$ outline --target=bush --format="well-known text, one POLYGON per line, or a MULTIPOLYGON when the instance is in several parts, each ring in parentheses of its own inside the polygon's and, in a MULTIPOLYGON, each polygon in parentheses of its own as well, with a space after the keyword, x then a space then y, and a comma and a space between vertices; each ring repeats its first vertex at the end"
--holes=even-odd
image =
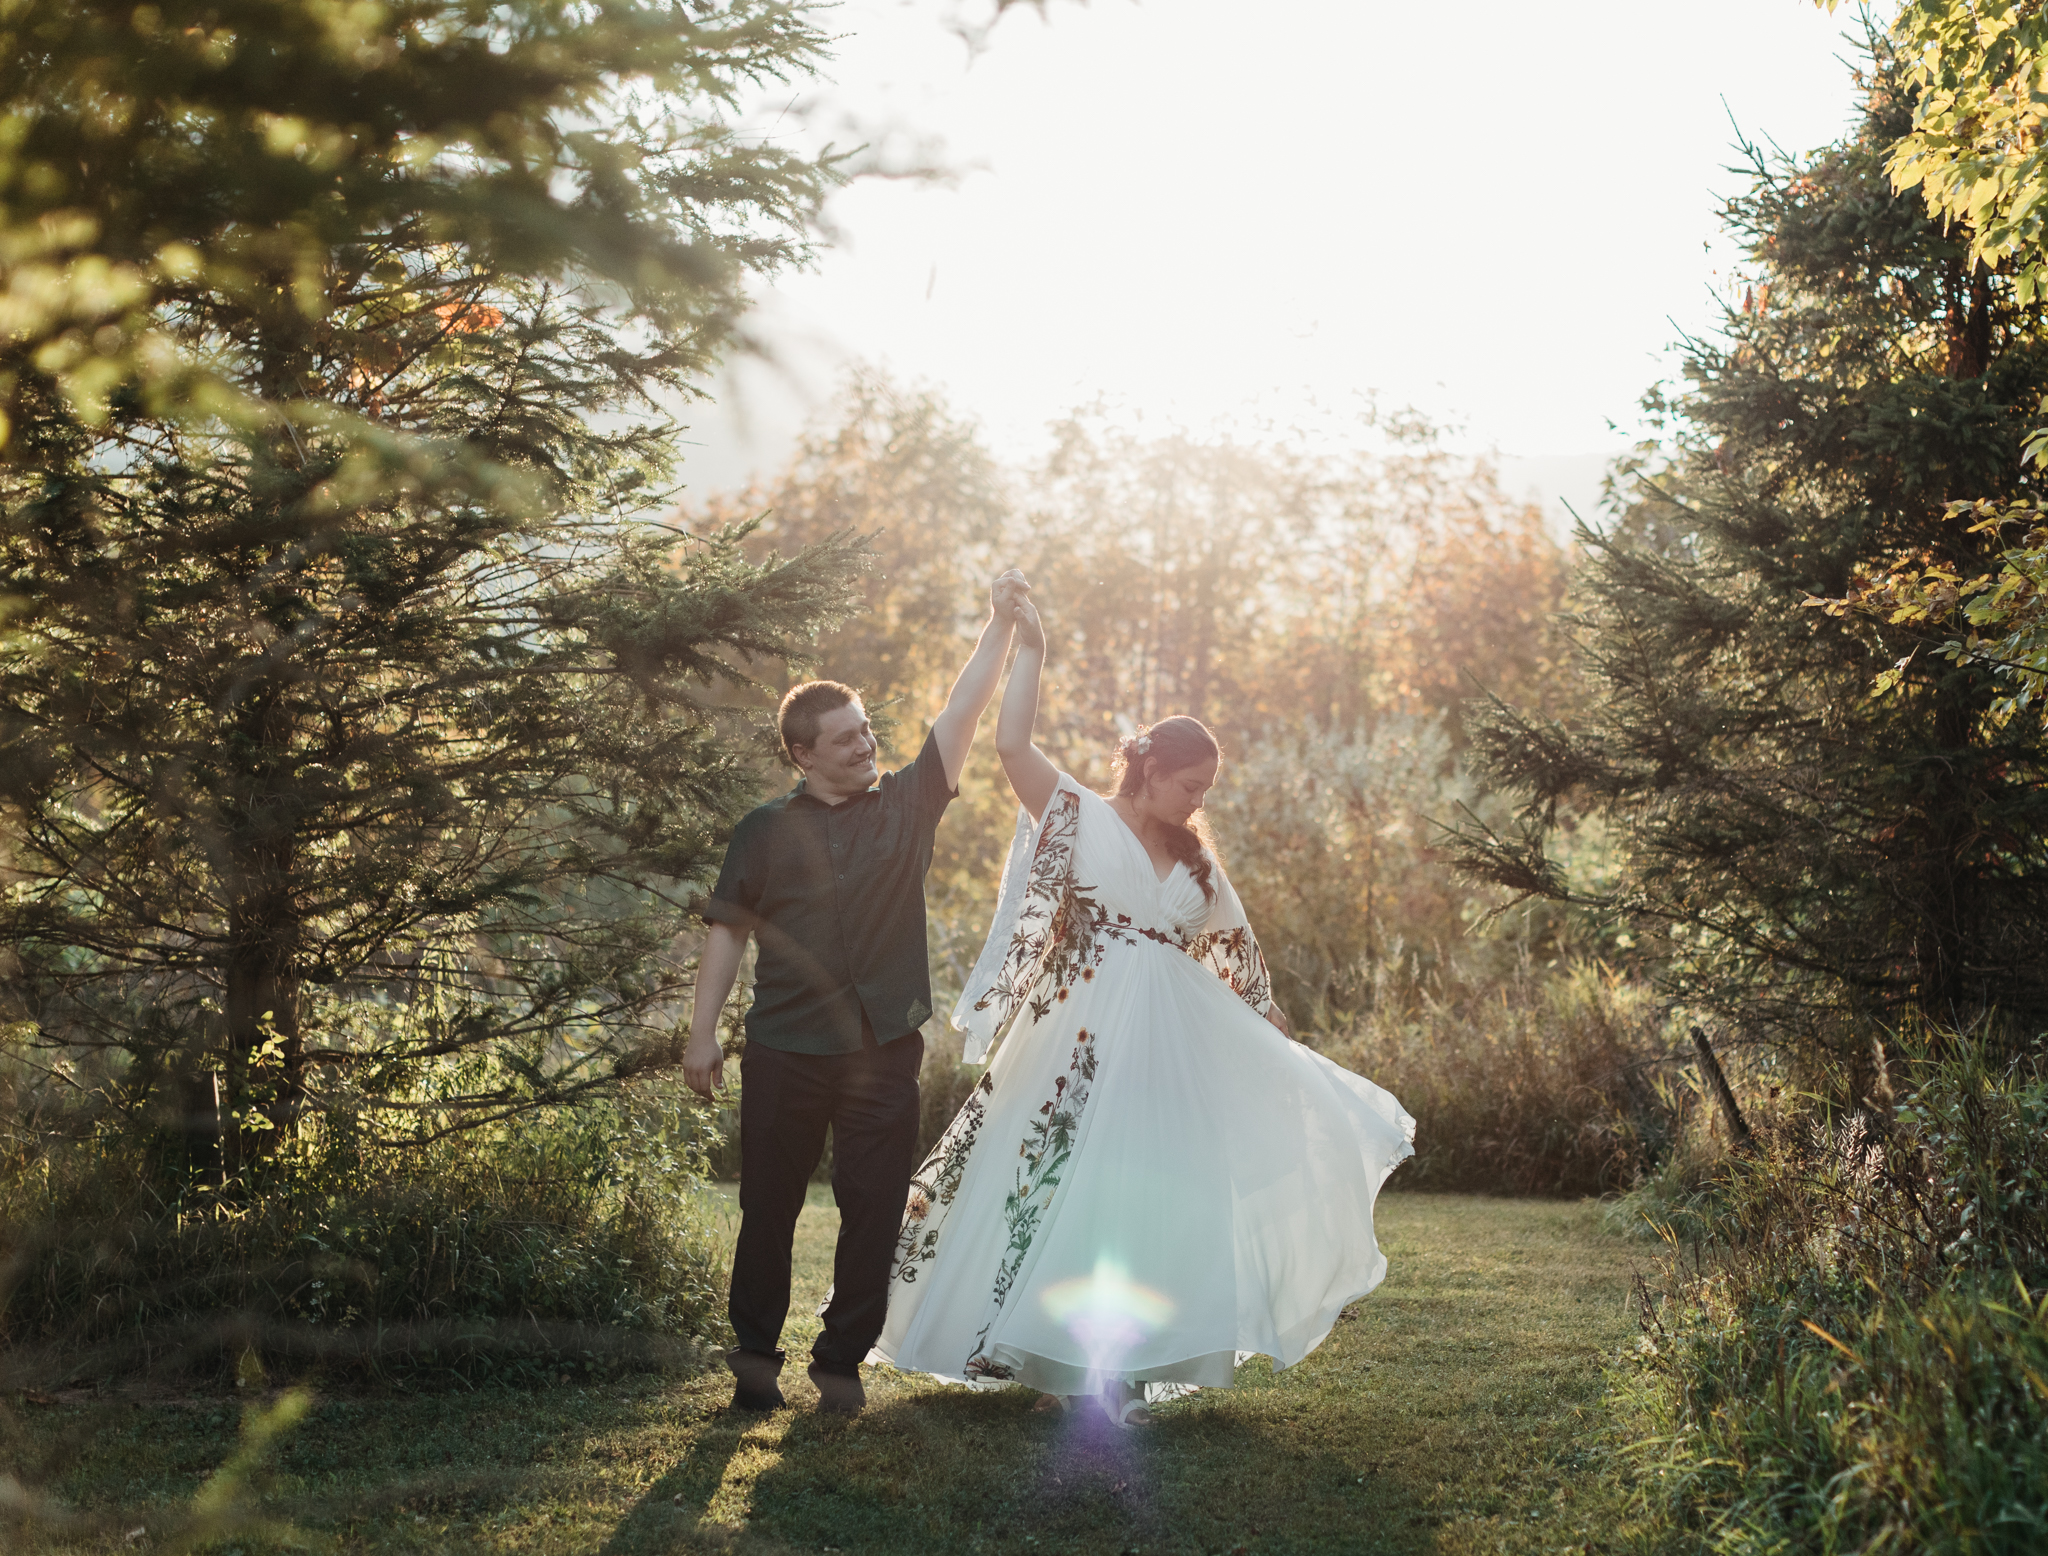
POLYGON ((2038 1049, 2003 1058, 1995 1044, 1939 1034, 1922 1040, 1895 1101, 1881 1063, 1875 1092, 1848 1110, 1794 1097, 1760 1126, 1761 1151, 1724 1165, 1712 1238, 1673 1258, 1663 1301, 1647 1304, 1640 1363, 1616 1384, 1641 1427, 1648 1480, 1665 1523, 1711 1549, 1733 1553, 1849 1550, 2036 1551, 2048 1540, 2048 1073, 2038 1049))
POLYGON ((1648 987, 1589 961, 1550 972, 1525 966, 1497 985, 1444 996, 1423 988, 1405 997, 1384 987, 1375 1006, 1335 1033, 1312 1039, 1327 1055, 1390 1090, 1417 1120, 1416 1155, 1390 1183, 1408 1189, 1565 1194, 1597 1193, 1625 1186, 1666 1158, 1681 1137, 1693 1097, 1674 1082, 1665 1017, 1648 987))
POLYGON ((639 1094, 404 1148, 371 1145, 333 1122, 308 1129, 235 1182, 169 1188, 144 1151, 105 1139, 19 1149, 0 1183, 0 1336, 18 1371, 78 1378, 165 1364, 221 1374, 265 1366, 402 1380, 540 1376, 679 1360, 715 1323, 721 1307, 723 1254, 698 1197, 704 1177, 704 1120, 670 1091, 642 1088, 639 1094))

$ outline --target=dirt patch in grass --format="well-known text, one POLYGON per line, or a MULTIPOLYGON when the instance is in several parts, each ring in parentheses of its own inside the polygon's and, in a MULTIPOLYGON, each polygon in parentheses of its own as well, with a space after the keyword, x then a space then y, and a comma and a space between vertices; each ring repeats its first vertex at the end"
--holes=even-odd
MULTIPOLYGON (((1305 1363, 1277 1376, 1261 1361, 1241 1369, 1240 1386, 1166 1405, 1151 1430, 1122 1434, 1095 1416, 1035 1416, 1028 1392, 971 1393, 907 1375, 870 1370, 870 1411, 853 1421, 819 1415, 801 1367, 828 1274, 837 1215, 821 1185, 801 1224, 786 1410, 764 1418, 730 1414, 724 1372, 522 1391, 336 1397, 322 1400, 272 1448, 249 1488, 299 1539, 251 1530, 232 1539, 240 1550, 562 1553, 811 1552, 1361 1553, 1623 1550, 1634 1540, 1600 1412, 1602 1363, 1633 1333, 1626 1299, 1637 1248, 1601 1233, 1594 1204, 1397 1194, 1382 1201, 1381 1230, 1392 1273, 1305 1363)), ((6 1466, 88 1520, 44 1549, 134 1551, 158 1542, 235 1449, 242 1403, 13 1403, 6 1466)))

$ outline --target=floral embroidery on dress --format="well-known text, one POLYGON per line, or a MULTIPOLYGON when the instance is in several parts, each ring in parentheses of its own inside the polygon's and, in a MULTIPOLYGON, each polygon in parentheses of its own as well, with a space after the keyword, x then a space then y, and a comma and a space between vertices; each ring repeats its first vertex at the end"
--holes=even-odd
POLYGON ((987 1098, 994 1092, 991 1077, 985 1072, 968 1098, 912 1178, 892 1268, 892 1281, 916 1282, 920 1266, 936 1256, 944 1214, 957 1193, 978 1133, 986 1116, 987 1098))
POLYGON ((1160 938, 1154 931, 1137 928, 1127 914, 1112 915, 1091 896, 1093 888, 1073 883, 1070 873, 1053 921, 1038 976, 1027 1002, 1034 1020, 1043 1020, 1055 1004, 1066 1000, 1075 983, 1092 981, 1110 944, 1134 944, 1139 935, 1160 938))
POLYGON ((1238 923, 1191 937, 1136 925, 1127 914, 1110 915, 1092 896, 1093 888, 1075 884, 1074 859, 1081 820, 1081 795, 1063 778, 1046 810, 1032 853, 1013 932, 1001 961, 977 997, 961 1004, 977 1015, 994 1010, 992 1023, 973 1023, 988 1036, 999 1034, 1024 1007, 1039 1021, 1067 999, 1075 981, 1091 981, 1108 944, 1144 938, 1175 947, 1209 966, 1248 1005, 1262 1015, 1271 1005, 1271 979, 1263 954, 1226 884, 1223 895, 1238 923))
POLYGON ((1063 787, 1049 804, 1033 855, 1016 927, 1003 960, 988 989, 971 1004, 975 1012, 997 1009, 997 1031, 1028 1005, 1034 1019, 1043 1020, 1056 1004, 1066 1000, 1075 982, 1092 981, 1109 943, 1134 943, 1137 935, 1177 944, 1156 930, 1137 928, 1128 914, 1111 915, 1092 895, 1094 888, 1074 882, 1073 859, 1080 819, 1080 795, 1063 787))
POLYGON ((1256 938, 1247 925, 1240 925, 1200 936, 1187 946, 1188 953, 1215 971, 1249 1007, 1263 1015, 1272 1004, 1270 974, 1256 938))
POLYGON ((991 1311, 976 1338, 976 1347, 964 1366, 966 1377, 1007 1379, 1011 1370, 985 1352, 987 1337, 1021 1268, 1075 1146, 1078 1130, 1097 1070, 1094 1034, 1082 1027, 1066 1074, 1055 1078, 1052 1095, 1043 1102, 1019 1147, 1021 1160, 1011 1192, 1005 1198, 1003 1215, 1009 1236, 991 1294, 991 1311))
POLYGON ((1002 962, 988 988, 973 1004, 974 1011, 998 1010, 994 1028, 999 1031, 1021 1008, 1038 979, 1049 941, 1060 927, 1061 910, 1071 887, 1073 854, 1080 821, 1079 793, 1062 787, 1047 808, 1033 853, 1017 923, 1002 962))

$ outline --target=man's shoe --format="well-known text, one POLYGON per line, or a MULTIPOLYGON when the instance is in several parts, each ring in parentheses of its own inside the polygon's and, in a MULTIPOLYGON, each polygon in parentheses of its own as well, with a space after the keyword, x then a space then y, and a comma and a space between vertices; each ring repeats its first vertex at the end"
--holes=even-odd
POLYGON ((783 1408, 786 1403, 777 1383, 783 1362, 782 1356, 738 1349, 726 1353, 726 1362, 736 1379, 736 1388, 732 1403, 734 1409, 753 1412, 765 1412, 783 1408))
POLYGON ((857 1372, 850 1373, 828 1370, 821 1364, 815 1362, 808 1368, 808 1375, 818 1390, 820 1397, 819 1408, 823 1411, 847 1415, 858 1415, 865 1407, 865 1391, 857 1372))

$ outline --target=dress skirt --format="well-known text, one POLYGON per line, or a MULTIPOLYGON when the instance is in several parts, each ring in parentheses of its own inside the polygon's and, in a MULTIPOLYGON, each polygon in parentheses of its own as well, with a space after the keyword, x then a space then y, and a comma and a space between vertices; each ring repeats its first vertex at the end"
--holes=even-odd
POLYGON ((1144 878, 1100 893, 1111 932, 1023 1010, 977 1089, 917 1175, 893 1271, 888 1317, 871 1359, 965 1383, 1022 1383, 1057 1395, 1091 1392, 1107 1380, 1223 1387, 1250 1353, 1290 1367, 1322 1342, 1345 1307, 1376 1288, 1388 1270, 1374 1233, 1374 1200, 1392 1169, 1412 1152, 1414 1123, 1389 1092, 1286 1037, 1180 943, 1209 907, 1183 866, 1161 883, 1132 837, 1144 878), (1126 914, 1117 897, 1157 894, 1126 914))

